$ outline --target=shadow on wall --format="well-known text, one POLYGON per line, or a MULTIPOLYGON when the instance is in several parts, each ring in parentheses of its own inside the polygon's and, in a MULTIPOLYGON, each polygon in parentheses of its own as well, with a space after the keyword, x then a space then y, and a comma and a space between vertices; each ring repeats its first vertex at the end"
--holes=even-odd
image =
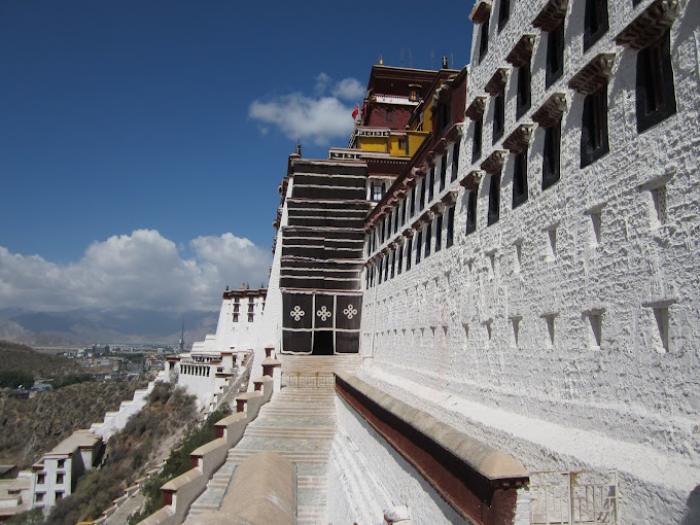
POLYGON ((687 501, 687 509, 681 525, 696 525, 700 524, 700 485, 698 485, 690 494, 687 501))

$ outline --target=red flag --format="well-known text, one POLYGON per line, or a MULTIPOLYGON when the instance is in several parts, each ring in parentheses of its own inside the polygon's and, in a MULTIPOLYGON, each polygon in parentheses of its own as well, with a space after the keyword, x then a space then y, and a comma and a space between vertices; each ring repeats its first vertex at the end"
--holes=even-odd
POLYGON ((359 114, 359 109, 358 105, 356 105, 353 110, 352 115, 353 120, 356 120, 359 114))

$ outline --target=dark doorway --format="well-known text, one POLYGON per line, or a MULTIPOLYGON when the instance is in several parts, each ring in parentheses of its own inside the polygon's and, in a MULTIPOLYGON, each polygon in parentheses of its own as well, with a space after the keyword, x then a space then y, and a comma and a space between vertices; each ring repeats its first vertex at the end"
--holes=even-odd
POLYGON ((326 330, 322 331, 318 330, 314 332, 313 355, 334 355, 333 346, 333 331, 326 330))

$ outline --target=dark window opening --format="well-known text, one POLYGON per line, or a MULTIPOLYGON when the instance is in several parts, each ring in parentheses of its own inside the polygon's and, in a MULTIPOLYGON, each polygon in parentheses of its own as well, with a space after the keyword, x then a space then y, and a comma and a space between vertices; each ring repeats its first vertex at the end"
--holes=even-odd
POLYGON ((406 254, 406 271, 408 271, 411 269, 412 261, 412 240, 410 237, 407 241, 406 254))
POLYGON ((443 221, 443 217, 441 214, 436 217, 435 247, 435 251, 436 253, 441 250, 442 246, 442 233, 443 221))
POLYGON ((447 154, 443 154, 441 161, 440 173, 439 184, 439 191, 442 191, 445 187, 446 182, 447 160, 447 154))
POLYGON ((450 106, 446 103, 442 103, 439 107, 439 127, 440 131, 444 130, 448 126, 450 122, 450 106))
POLYGON ((639 134, 676 113, 675 91, 670 51, 670 29, 657 42, 638 52, 636 70, 636 90, 637 98, 636 102, 637 128, 639 134))
POLYGON ((513 179, 513 190, 512 207, 515 208, 528 200, 527 162, 527 149, 515 156, 513 179))
POLYGON ((488 52, 489 29, 490 21, 488 18, 481 26, 480 33, 479 56, 479 62, 480 64, 488 52))
POLYGON ((447 229, 446 236, 446 248, 450 248, 453 244, 454 238, 454 221, 455 207, 453 206, 448 209, 447 229))
POLYGON ((410 217, 414 217, 415 212, 416 188, 414 184, 411 192, 410 207, 410 217))
POLYGON ((482 147, 483 125, 483 115, 479 119, 474 122, 473 140, 472 151, 472 163, 476 162, 480 158, 482 154, 482 147))
POLYGON ((421 259, 422 245, 422 230, 417 233, 416 248, 416 259, 415 261, 416 265, 420 263, 421 259))
POLYGON ((391 263, 390 278, 394 278, 395 274, 395 268, 396 258, 395 251, 392 251, 391 258, 391 263))
POLYGON ((487 223, 489 226, 498 222, 500 215, 500 174, 498 175, 491 175, 490 180, 489 194, 488 217, 487 223))
POLYGON ((501 0, 499 8, 498 25, 498 30, 500 31, 504 28, 507 23, 509 19, 510 13, 510 0, 501 0))
POLYGON ((545 129, 545 136, 543 153, 542 186, 543 190, 548 188, 560 180, 560 159, 561 137, 561 121, 554 126, 545 129))
POLYGON ((430 170, 429 178, 428 195, 428 202, 432 201, 434 197, 435 177, 435 166, 433 165, 430 170))
POLYGON ((607 0, 586 0, 584 23, 584 52, 601 38, 600 37, 609 29, 608 20, 608 11, 607 0))
POLYGON ((505 116, 504 109, 505 104, 504 101, 504 90, 502 89, 493 99, 494 106, 493 125, 493 145, 503 136, 504 128, 504 120, 505 116))
POLYGON ((467 235, 476 231, 477 219, 477 190, 472 190, 468 192, 467 203, 466 233, 467 235))
POLYGON ((452 158, 452 162, 451 181, 457 180, 459 163, 460 142, 459 138, 458 141, 454 144, 452 158))
POLYGON ((398 264, 397 273, 400 275, 402 273, 403 261, 403 252, 404 248, 401 244, 398 249, 398 264))
POLYGON ((585 97, 583 115, 581 137, 581 168, 589 165, 608 153, 609 149, 608 135, 607 102, 607 83, 596 92, 585 97))
POLYGON ((425 206, 425 202, 428 177, 426 176, 427 177, 423 177, 421 184, 420 200, 419 205, 419 211, 423 210, 425 206))
POLYGON ((565 25, 563 19, 559 27, 548 33, 547 42, 546 80, 546 88, 548 88, 562 76, 564 59, 564 29, 565 25))
POLYGON ((387 255, 384 260, 385 261, 384 276, 384 281, 387 281, 389 278, 389 256, 387 255))
POLYGON ((431 254, 432 234, 432 230, 433 224, 431 220, 430 224, 429 222, 425 231, 426 232, 425 237, 425 258, 426 258, 431 254))
POLYGON ((518 68, 517 85, 516 119, 518 119, 530 109, 531 103, 531 69, 530 62, 527 63, 518 68))

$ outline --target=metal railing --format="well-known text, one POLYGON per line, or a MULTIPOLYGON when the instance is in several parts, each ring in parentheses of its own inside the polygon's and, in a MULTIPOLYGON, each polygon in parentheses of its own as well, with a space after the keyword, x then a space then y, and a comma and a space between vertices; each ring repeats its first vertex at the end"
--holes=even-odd
POLYGON ((616 472, 599 473, 583 471, 561 472, 552 471, 548 472, 533 472, 530 476, 530 525, 618 525, 618 481, 616 472))

